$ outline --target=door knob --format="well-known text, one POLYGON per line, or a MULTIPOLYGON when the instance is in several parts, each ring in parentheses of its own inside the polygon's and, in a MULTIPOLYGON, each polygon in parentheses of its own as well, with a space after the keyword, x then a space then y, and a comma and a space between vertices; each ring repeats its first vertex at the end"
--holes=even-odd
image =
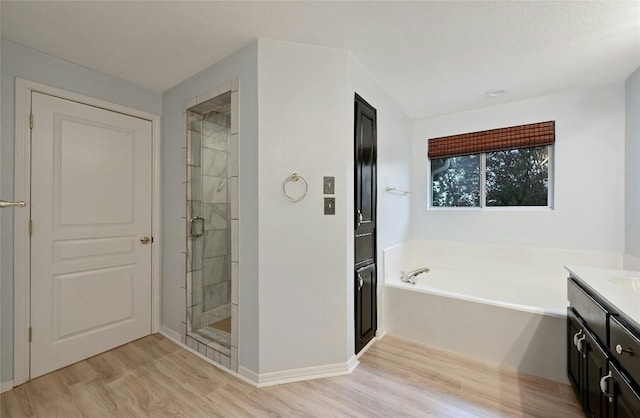
POLYGON ((149 237, 145 236, 140 239, 140 241, 141 243, 147 245, 145 244, 149 244, 151 241, 151 239, 149 237))
POLYGON ((633 352, 633 350, 624 348, 622 345, 618 344, 617 344, 615 348, 615 349, 618 354, 622 354, 625 352, 632 354, 633 352))
POLYGON ((27 204, 23 201, 14 201, 16 202, 0 200, 0 208, 17 207, 25 207, 26 205, 27 204))

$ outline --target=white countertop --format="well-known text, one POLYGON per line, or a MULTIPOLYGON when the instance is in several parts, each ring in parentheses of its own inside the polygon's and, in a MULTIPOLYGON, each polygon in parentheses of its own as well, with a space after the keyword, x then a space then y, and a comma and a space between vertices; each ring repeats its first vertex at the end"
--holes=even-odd
POLYGON ((610 304, 618 308, 618 312, 626 316, 635 322, 638 327, 640 327, 640 272, 636 271, 619 270, 576 266, 564 266, 568 271, 581 280, 610 304))

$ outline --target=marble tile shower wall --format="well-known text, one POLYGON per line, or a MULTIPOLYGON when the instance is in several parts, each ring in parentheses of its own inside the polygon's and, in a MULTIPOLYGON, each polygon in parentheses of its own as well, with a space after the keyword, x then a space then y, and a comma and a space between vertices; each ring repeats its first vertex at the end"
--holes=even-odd
POLYGON ((203 190, 201 215, 205 220, 205 227, 202 269, 203 273, 203 311, 211 310, 230 303, 231 282, 230 275, 230 253, 231 249, 230 222, 230 203, 228 189, 228 141, 230 124, 228 115, 214 113, 207 114, 202 123, 202 153, 201 158, 203 190))

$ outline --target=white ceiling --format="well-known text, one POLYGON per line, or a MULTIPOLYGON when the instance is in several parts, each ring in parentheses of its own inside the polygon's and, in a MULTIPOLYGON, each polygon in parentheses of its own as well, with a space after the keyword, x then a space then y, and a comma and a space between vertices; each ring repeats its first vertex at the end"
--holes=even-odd
POLYGON ((122 1, 1 1, 1 37, 158 91, 164 91, 260 37, 343 48, 351 51, 412 119, 454 112, 594 85, 624 81, 640 64, 640 2, 546 2, 530 1, 508 2, 428 2, 310 1, 304 2, 122 1), (484 92, 493 88, 506 88, 508 93, 498 98, 486 98, 484 92))

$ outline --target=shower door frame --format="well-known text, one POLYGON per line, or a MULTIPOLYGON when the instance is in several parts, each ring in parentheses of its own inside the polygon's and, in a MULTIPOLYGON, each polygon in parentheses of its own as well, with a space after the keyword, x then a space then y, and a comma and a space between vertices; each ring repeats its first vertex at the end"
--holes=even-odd
MULTIPOLYGON (((230 164, 227 168, 229 174, 228 185, 230 196, 230 228, 231 248, 230 259, 231 299, 230 303, 231 317, 231 340, 228 348, 214 341, 205 344, 199 340, 195 339, 189 331, 189 289, 188 258, 189 224, 187 204, 184 213, 185 226, 184 277, 183 288, 185 292, 184 329, 181 337, 188 348, 203 355, 209 360, 237 373, 241 367, 238 362, 240 293, 239 287, 240 277, 240 264, 239 225, 240 215, 239 194, 240 172, 239 174, 241 133, 239 122, 241 116, 240 105, 240 98, 241 82, 240 78, 235 78, 187 100, 183 105, 183 129, 186 143, 187 125, 187 113, 189 109, 225 93, 231 92, 231 117, 228 143, 230 158, 230 164)), ((189 177, 185 166, 185 184, 184 196, 187 197, 187 182, 189 177)), ((184 155, 185 165, 188 155, 184 155)))
MULTIPOLYGON (((160 329, 160 313, 161 241, 161 206, 162 198, 161 143, 160 116, 106 101, 16 77, 15 84, 15 108, 14 131, 15 145, 14 156, 15 160, 14 173, 14 199, 26 201, 28 208, 31 203, 31 151, 30 140, 31 136, 30 121, 32 92, 39 92, 79 103, 129 115, 150 121, 152 125, 152 197, 151 232, 155 243, 151 250, 151 333, 157 333, 160 329)), ((30 380, 30 343, 29 338, 30 316, 30 268, 31 262, 29 224, 30 210, 16 210, 14 214, 14 310, 14 358, 12 387, 17 386, 30 380)))

